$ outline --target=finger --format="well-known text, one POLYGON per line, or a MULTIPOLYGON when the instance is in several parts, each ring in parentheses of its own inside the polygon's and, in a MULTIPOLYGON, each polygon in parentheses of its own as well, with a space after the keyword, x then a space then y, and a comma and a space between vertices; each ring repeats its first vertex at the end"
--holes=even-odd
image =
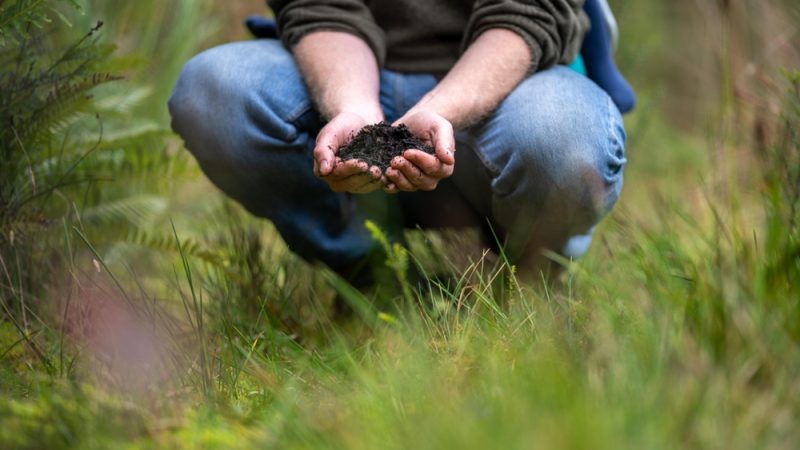
POLYGON ((314 151, 314 158, 317 163, 315 169, 319 176, 327 176, 336 168, 335 159, 339 148, 347 143, 363 124, 357 124, 341 116, 337 116, 319 131, 315 144, 314 151))
POLYGON ((314 168, 316 176, 328 176, 334 168, 334 159, 335 155, 334 150, 338 148, 338 139, 335 133, 325 128, 319 134, 316 141, 313 153, 315 163, 314 168))
POLYGON ((391 163, 393 168, 400 171, 411 184, 421 190, 430 190, 434 189, 437 183, 437 180, 425 174, 416 166, 405 158, 398 157, 393 159, 391 163))
MULTIPOLYGON (((359 162, 355 167, 358 172, 347 175, 343 173, 349 173, 353 168, 348 168, 342 169, 342 174, 335 172, 328 176, 323 178, 330 186, 333 191, 338 192, 346 192, 361 193, 370 192, 384 185, 386 181, 378 167, 374 166, 366 170, 360 170, 366 167, 366 163, 359 162)), ((354 165, 349 161, 344 163, 340 162, 339 166, 350 165, 354 165)))
POLYGON ((390 194, 396 194, 400 191, 394 183, 390 183, 386 185, 385 184, 384 191, 385 193, 390 194))
POLYGON ((377 169, 378 176, 376 177, 376 181, 380 183, 381 187, 385 188, 386 186, 390 184, 390 182, 381 169, 376 167, 377 169))
POLYGON ((442 119, 435 122, 434 126, 432 128, 433 134, 431 139, 437 156, 443 163, 452 165, 455 161, 454 157, 455 147, 454 131, 451 123, 444 119, 442 119))
POLYGON ((441 179, 452 175, 453 169, 453 164, 448 164, 442 161, 436 156, 417 150, 407 150, 404 154, 405 158, 421 170, 427 176, 437 179, 441 179))
POLYGON ((369 171, 369 167, 366 162, 358 160, 352 160, 342 161, 337 159, 332 170, 330 172, 325 178, 329 178, 335 180, 342 180, 351 176, 365 174, 369 171))
POLYGON ((314 171, 315 175, 322 177, 329 175, 334 170, 335 164, 333 163, 334 159, 334 153, 330 150, 319 147, 315 147, 314 152, 314 171))
POLYGON ((365 183, 361 189, 363 189, 363 192, 370 192, 381 187, 385 184, 386 180, 381 171, 379 167, 373 165, 363 176, 365 183))
POLYGON ((400 191, 411 192, 418 190, 412 183, 410 183, 403 173, 396 169, 392 168, 388 168, 386 172, 386 176, 389 181, 394 184, 396 188, 400 191))
POLYGON ((367 185, 365 186, 366 190, 361 193, 366 193, 384 187, 388 181, 381 170, 378 166, 373 166, 369 168, 367 173, 371 179, 367 185))

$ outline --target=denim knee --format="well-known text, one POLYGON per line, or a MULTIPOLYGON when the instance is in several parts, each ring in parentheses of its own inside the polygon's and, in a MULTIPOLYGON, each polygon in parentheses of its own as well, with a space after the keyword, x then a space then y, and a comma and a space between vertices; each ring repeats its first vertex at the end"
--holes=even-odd
POLYGON ((172 118, 172 128, 187 141, 187 148, 199 159, 219 157, 218 151, 233 151, 246 142, 268 145, 289 145, 297 143, 300 132, 296 123, 299 117, 312 110, 312 105, 291 55, 276 41, 247 41, 223 45, 204 51, 190 60, 182 70, 168 104, 172 118))
POLYGON ((225 52, 220 52, 216 49, 210 49, 191 58, 182 69, 168 103, 168 107, 172 118, 172 127, 179 134, 183 135, 186 128, 191 125, 195 125, 207 122, 213 116, 218 115, 213 109, 223 107, 223 102, 215 101, 215 97, 221 92, 229 91, 228 87, 232 84, 222 69, 224 61, 219 61, 219 56, 224 56, 225 52))
POLYGON ((526 147, 520 147, 519 164, 529 168, 539 164, 542 170, 544 187, 540 184, 529 184, 526 196, 530 197, 546 193, 545 202, 550 198, 563 210, 572 210, 575 230, 581 232, 594 225, 611 210, 620 195, 623 178, 625 134, 620 121, 615 119, 616 108, 610 104, 614 111, 609 110, 608 125, 603 133, 592 135, 585 133, 578 133, 568 128, 556 131, 558 126, 575 119, 557 115, 546 118, 547 128, 554 132, 541 135, 533 142, 528 142, 526 147))
POLYGON ((592 228, 612 207, 619 197, 625 160, 625 134, 620 113, 606 94, 587 79, 561 67, 538 73, 525 81, 503 102, 487 123, 477 129, 479 136, 475 151, 491 176, 492 201, 491 212, 495 224, 508 233, 510 242, 523 247, 532 233, 546 231, 554 237, 548 243, 554 251, 561 251, 569 237, 590 234, 592 228))

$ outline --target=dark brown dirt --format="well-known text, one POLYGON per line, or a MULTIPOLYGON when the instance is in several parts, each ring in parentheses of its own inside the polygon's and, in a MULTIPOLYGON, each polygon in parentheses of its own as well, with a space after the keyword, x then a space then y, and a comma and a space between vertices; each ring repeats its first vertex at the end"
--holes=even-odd
POLYGON ((371 166, 378 166, 383 172, 388 168, 392 159, 409 149, 417 149, 430 154, 434 154, 434 149, 412 134, 404 124, 394 127, 385 122, 366 126, 356 134, 348 145, 341 147, 336 154, 343 161, 354 159, 363 160, 371 166))

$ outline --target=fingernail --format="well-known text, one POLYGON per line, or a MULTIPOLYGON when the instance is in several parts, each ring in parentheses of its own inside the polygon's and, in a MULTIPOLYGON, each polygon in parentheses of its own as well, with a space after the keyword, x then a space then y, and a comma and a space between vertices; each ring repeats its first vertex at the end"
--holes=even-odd
POLYGON ((323 172, 327 171, 329 163, 327 160, 323 160, 320 164, 320 171, 323 172))

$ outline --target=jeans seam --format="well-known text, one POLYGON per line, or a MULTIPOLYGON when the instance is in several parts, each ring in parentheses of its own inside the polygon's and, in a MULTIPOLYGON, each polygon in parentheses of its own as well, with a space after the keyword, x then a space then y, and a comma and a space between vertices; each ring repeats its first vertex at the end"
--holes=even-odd
POLYGON ((301 116, 307 112, 312 109, 312 105, 310 101, 304 101, 297 107, 289 113, 285 119, 285 122, 294 124, 301 116))
POLYGON ((286 141, 291 142, 295 140, 299 136, 297 121, 305 114, 312 110, 312 105, 310 101, 304 101, 287 115, 284 119, 284 121, 292 126, 292 131, 287 137, 286 141))

